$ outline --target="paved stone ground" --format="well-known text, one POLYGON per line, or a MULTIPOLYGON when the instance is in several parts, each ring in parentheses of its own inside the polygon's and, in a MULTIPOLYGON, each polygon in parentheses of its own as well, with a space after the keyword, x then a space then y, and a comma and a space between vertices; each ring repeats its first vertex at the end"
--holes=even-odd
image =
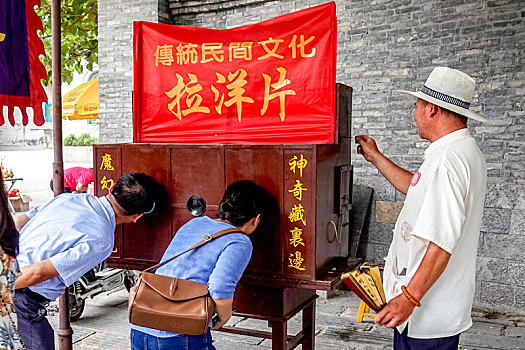
MULTIPOLYGON (((392 330, 375 325, 371 318, 367 318, 361 323, 357 322, 358 298, 344 291, 338 291, 337 296, 327 299, 321 297, 317 300, 316 319, 316 336, 315 343, 316 349, 326 350, 345 349, 373 350, 384 349, 392 349, 392 330)), ((110 295, 99 295, 87 301, 84 313, 80 319, 72 324, 74 349, 110 349, 114 350, 129 349, 129 325, 127 321, 127 292, 122 290, 110 295)), ((511 315, 499 315, 477 311, 473 313, 475 323, 460 339, 461 349, 525 349, 525 318, 511 315)), ((271 341, 267 339, 236 335, 220 332, 213 332, 214 344, 218 350, 223 349, 259 350, 271 348, 271 341)), ((269 329, 265 321, 233 317, 228 325, 261 330, 269 329)), ((288 334, 296 334, 300 328, 301 320, 300 314, 288 321, 288 334)), ((53 328, 58 329, 58 314, 48 316, 53 328)))

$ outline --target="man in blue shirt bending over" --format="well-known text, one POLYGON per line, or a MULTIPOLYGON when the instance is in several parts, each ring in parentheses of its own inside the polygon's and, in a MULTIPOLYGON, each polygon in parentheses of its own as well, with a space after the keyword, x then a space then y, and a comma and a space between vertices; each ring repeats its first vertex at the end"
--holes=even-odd
POLYGON ((28 350, 43 350, 54 349, 54 332, 46 318, 46 304, 63 294, 66 287, 71 285, 86 272, 110 256, 114 245, 114 233, 116 225, 135 222, 144 215, 158 209, 165 200, 166 193, 162 186, 149 176, 142 173, 126 173, 116 183, 111 193, 103 197, 97 197, 86 194, 75 195, 71 194, 61 194, 42 206, 35 208, 26 214, 16 218, 15 223, 20 233, 18 261, 22 272, 16 279, 15 305, 17 310, 19 333, 28 350))

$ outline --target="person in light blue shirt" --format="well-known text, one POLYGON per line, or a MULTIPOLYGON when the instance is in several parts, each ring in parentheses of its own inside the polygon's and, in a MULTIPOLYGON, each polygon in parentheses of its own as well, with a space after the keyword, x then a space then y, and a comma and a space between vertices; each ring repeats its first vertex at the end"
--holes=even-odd
POLYGON ((86 194, 61 194, 47 203, 16 218, 15 225, 20 232, 18 261, 21 271, 15 282, 15 304, 18 314, 18 330, 28 350, 41 350, 54 349, 54 332, 46 318, 45 306, 48 302, 55 299, 64 293, 66 287, 71 285, 79 278, 110 255, 114 244, 114 233, 116 225, 135 222, 143 216, 160 207, 164 203, 166 191, 154 179, 144 173, 126 173, 116 183, 110 194, 104 197, 97 197, 86 194))
MULTIPOLYGON (((235 288, 251 258, 252 250, 252 244, 248 236, 242 233, 232 233, 213 240, 181 256, 158 269, 157 274, 203 283, 208 285, 209 292, 214 301, 218 318, 211 326, 213 330, 219 329, 228 321, 232 314, 232 305, 235 288)), ((236 228, 249 235, 255 230, 261 219, 261 215, 266 207, 268 196, 267 192, 252 182, 248 181, 240 181, 232 184, 228 187, 219 205, 219 210, 216 220, 206 216, 193 219, 188 222, 179 229, 162 257, 162 262, 186 250, 200 241, 206 235, 212 235, 227 228, 236 228)), ((205 334, 196 336, 179 334, 138 326, 131 324, 131 350, 146 349, 150 350, 171 349, 200 350, 214 350, 210 330, 205 334)))

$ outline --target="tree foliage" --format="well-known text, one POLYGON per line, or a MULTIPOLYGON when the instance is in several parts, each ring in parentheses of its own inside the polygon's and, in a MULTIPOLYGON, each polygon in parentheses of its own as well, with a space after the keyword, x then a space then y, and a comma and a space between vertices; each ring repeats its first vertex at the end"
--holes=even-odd
MULTIPOLYGON (((82 73, 85 67, 88 71, 93 71, 93 65, 98 63, 98 53, 97 0, 61 0, 61 46, 62 68, 62 81, 70 83, 73 78, 74 72, 82 73)), ((47 86, 51 84, 52 68, 51 27, 51 0, 41 0, 41 6, 35 10, 42 20, 44 31, 41 35, 44 45, 47 57, 41 59, 47 71, 48 81, 43 83, 47 86)))
POLYGON ((71 134, 64 138, 63 143, 66 146, 90 146, 94 144, 98 144, 99 142, 98 138, 94 138, 89 135, 90 134, 85 133, 77 137, 75 135, 71 134))

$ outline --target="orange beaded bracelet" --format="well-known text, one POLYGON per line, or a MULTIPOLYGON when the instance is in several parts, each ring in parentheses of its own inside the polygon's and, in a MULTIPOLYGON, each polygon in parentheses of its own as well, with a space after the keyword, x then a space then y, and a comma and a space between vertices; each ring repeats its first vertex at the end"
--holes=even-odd
POLYGON ((403 293, 407 298, 414 306, 419 307, 421 306, 421 303, 414 298, 407 290, 406 286, 404 285, 400 287, 403 293))

